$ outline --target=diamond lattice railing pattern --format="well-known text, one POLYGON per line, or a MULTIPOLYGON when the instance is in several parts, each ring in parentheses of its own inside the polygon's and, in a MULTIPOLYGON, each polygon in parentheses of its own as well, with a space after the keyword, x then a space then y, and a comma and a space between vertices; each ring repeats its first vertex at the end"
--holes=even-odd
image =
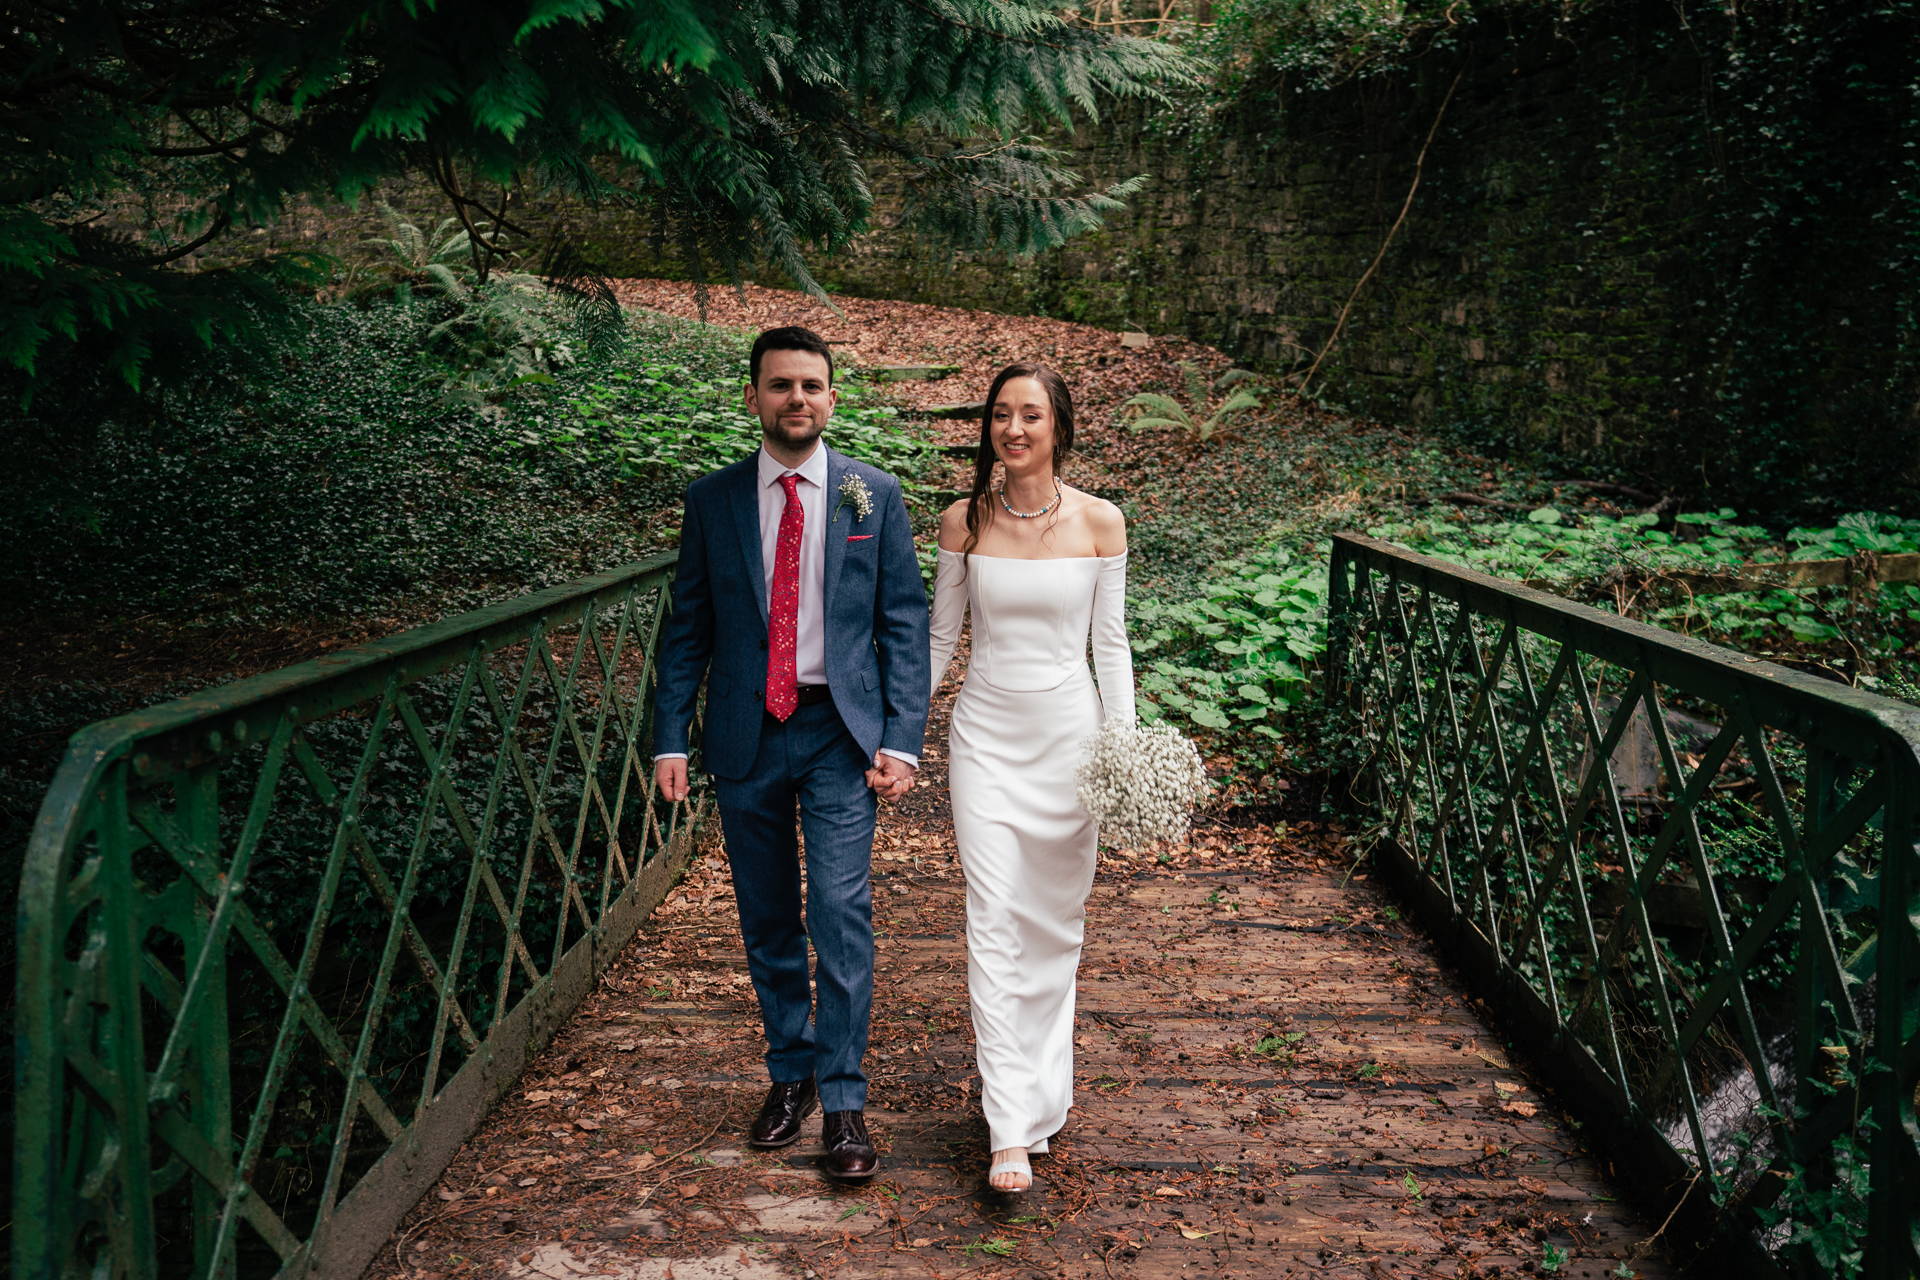
POLYGON ((1920 1264, 1920 1130, 1914 1112, 1920 1072, 1920 757, 1920 709, 1354 535, 1337 536, 1331 558, 1329 737, 1349 753, 1355 787, 1375 812, 1376 859, 1398 880, 1593 1131, 1694 1236, 1799 1274, 1909 1278, 1920 1264))
POLYGON ((20 893, 14 1266, 18 1277, 356 1275, 670 887, 708 806, 704 790, 675 805, 655 796, 649 752, 653 647, 671 600, 669 555, 89 727, 76 735, 36 822, 20 893))

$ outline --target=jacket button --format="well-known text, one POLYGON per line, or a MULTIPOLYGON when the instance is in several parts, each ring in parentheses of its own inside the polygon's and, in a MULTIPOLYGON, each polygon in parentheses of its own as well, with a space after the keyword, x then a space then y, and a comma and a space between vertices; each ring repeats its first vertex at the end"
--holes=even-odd
POLYGON ((768 641, 764 636, 759 647, 764 651, 768 650, 768 641))
POLYGON ((761 701, 763 698, 763 691, 759 689, 754 689, 753 696, 756 701, 761 701))

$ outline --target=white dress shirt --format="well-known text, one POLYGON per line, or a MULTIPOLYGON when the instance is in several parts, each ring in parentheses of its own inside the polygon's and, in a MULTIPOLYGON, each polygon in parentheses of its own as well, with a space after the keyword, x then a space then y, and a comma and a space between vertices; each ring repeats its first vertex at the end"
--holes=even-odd
POLYGON ((764 598, 770 600, 777 559, 780 526, 787 503, 782 477, 798 476, 797 493, 804 519, 799 565, 799 582, 796 627, 796 682, 801 685, 825 685, 824 597, 827 451, 817 440, 811 454, 796 468, 786 468, 762 447, 757 457, 759 523, 764 580, 764 598))
MULTIPOLYGON (((795 469, 776 461, 763 446, 757 454, 758 508, 763 570, 763 599, 770 600, 778 547, 780 523, 787 505, 782 478, 790 474, 798 477, 796 488, 804 519, 800 557, 796 627, 796 683, 800 685, 826 685, 824 599, 828 457, 826 448, 817 440, 812 453, 795 469)), ((918 756, 881 748, 881 752, 917 766, 918 756)), ((684 753, 664 753, 654 759, 684 758, 684 753)))

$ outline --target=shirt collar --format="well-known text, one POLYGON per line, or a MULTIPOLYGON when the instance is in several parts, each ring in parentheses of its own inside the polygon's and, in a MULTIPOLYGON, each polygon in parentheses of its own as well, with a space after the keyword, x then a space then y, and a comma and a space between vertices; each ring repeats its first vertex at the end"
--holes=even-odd
POLYGON ((758 480, 763 487, 777 484, 781 476, 792 473, 824 490, 828 468, 827 447, 822 441, 817 443, 811 455, 798 468, 788 468, 772 457, 763 445, 758 454, 758 480))

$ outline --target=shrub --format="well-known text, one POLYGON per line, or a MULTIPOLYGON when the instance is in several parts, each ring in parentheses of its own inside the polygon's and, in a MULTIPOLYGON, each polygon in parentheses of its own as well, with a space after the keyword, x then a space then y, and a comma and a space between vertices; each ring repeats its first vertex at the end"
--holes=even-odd
MULTIPOLYGON (((13 462, 0 481, 0 539, 21 551, 0 568, 0 618, 82 615, 102 622, 152 615, 197 625, 253 625, 324 614, 362 616, 405 604, 412 614, 446 613, 556 583, 670 546, 677 533, 679 495, 689 475, 750 452, 758 429, 736 406, 747 350, 742 337, 710 326, 656 319, 636 322, 608 355, 581 354, 550 381, 494 394, 495 403, 444 393, 446 369, 429 344, 458 301, 402 297, 361 306, 307 304, 300 309, 304 341, 283 343, 271 377, 214 354, 195 378, 137 397, 103 373, 40 390, 31 407, 0 415, 0 438, 13 462)), ((828 436, 844 452, 911 474, 928 456, 883 407, 855 398, 828 436)))

